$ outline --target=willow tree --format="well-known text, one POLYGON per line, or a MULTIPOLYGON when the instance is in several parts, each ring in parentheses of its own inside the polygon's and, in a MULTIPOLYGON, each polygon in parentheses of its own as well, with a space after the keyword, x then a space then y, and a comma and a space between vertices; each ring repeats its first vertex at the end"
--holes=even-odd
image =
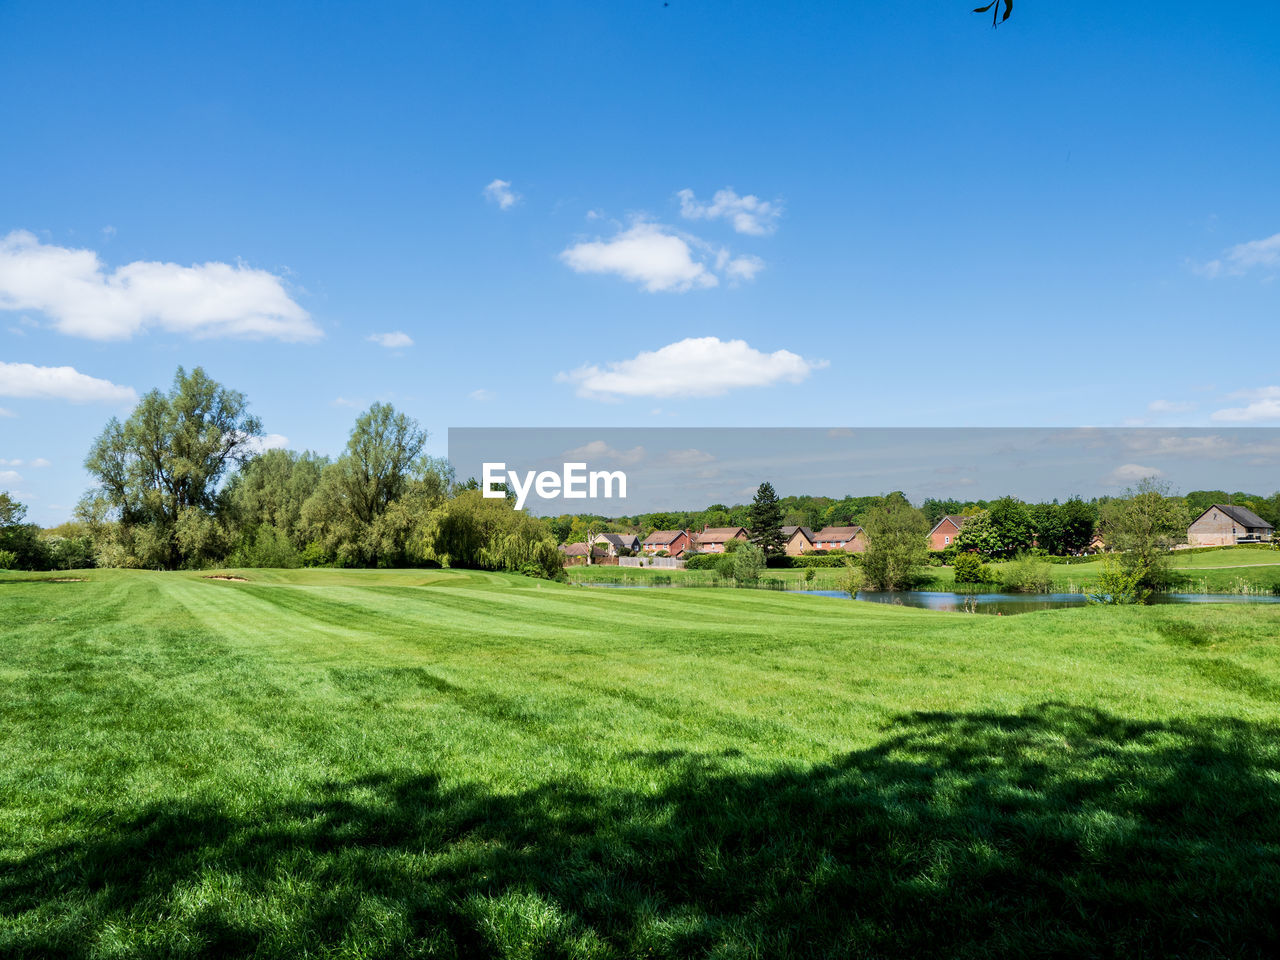
POLYGON ((867 585, 877 590, 896 590, 909 586, 917 572, 927 559, 929 526, 924 514, 909 503, 901 494, 895 493, 885 497, 882 503, 867 512, 863 524, 867 537, 867 548, 861 559, 867 585))
POLYGON ((220 546, 217 522, 219 485, 227 470, 252 456, 263 428, 258 418, 248 413, 244 394, 221 385, 197 366, 189 373, 179 366, 168 394, 156 388, 145 395, 124 422, 112 417, 92 446, 84 465, 98 483, 86 498, 92 504, 83 511, 113 522, 122 563, 173 569, 211 554, 220 546))
POLYGON ((304 534, 320 543, 326 552, 341 564, 355 566, 403 565, 408 560, 404 552, 415 522, 448 493, 448 466, 421 456, 428 436, 415 419, 395 410, 391 404, 376 403, 356 419, 343 456, 323 469, 318 487, 303 508, 301 520, 304 534))

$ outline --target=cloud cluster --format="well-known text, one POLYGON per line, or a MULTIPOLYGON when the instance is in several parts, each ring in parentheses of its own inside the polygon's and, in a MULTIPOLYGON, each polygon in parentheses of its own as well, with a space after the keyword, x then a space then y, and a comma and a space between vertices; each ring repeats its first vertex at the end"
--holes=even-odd
POLYGON ((0 239, 0 309, 40 311, 62 333, 97 340, 122 340, 151 328, 206 338, 225 337, 307 342, 323 335, 308 313, 288 295, 280 278, 264 270, 218 262, 190 265, 138 260, 108 271, 95 252, 42 243, 28 231, 15 231, 0 239))
POLYGON ((1186 413, 1195 410, 1197 406, 1195 402, 1182 401, 1154 400, 1148 406, 1148 412, 1155 414, 1171 414, 1186 413))
POLYGON ((1118 467, 1108 476, 1103 481, 1105 485, 1116 487, 1124 487, 1133 485, 1144 479, 1151 478, 1160 478, 1164 472, 1157 468, 1133 463, 1129 463, 1118 467))
POLYGON ((383 347, 390 349, 405 348, 413 346, 414 342, 409 335, 401 331, 383 333, 372 333, 366 339, 383 347))
POLYGON ((289 444, 288 438, 282 434, 273 433, 249 438, 245 446, 248 451, 254 454, 260 454, 268 450, 277 449, 286 449, 289 444))
POLYGON ((722 341, 716 337, 686 338, 653 351, 644 351, 630 359, 608 363, 604 366, 587 365, 570 372, 557 374, 557 381, 575 384, 579 396, 599 398, 634 397, 702 397, 719 396, 733 389, 765 386, 783 382, 799 383, 814 370, 826 366, 825 361, 810 361, 786 349, 764 354, 741 340, 722 341))
POLYGON ((1200 272, 1211 277, 1226 275, 1239 276, 1257 268, 1265 270, 1280 270, 1280 232, 1269 237, 1236 245, 1225 251, 1221 258, 1209 262, 1202 267, 1200 272))
POLYGON ((498 206, 500 210, 508 210, 519 202, 521 196, 512 190, 510 181, 495 179, 483 188, 482 194, 485 198, 498 206))
POLYGON ((44 458, 37 458, 30 461, 26 461, 22 459, 6 459, 0 458, 0 466, 15 467, 25 466, 35 468, 42 468, 51 466, 51 462, 44 458))
POLYGON ((1230 395, 1231 399, 1249 401, 1242 406, 1229 407, 1215 411, 1211 416, 1213 420, 1221 422, 1237 422, 1241 423, 1280 420, 1280 386, 1269 386, 1256 389, 1238 391, 1230 395))
POLYGON ((681 214, 685 219, 702 220, 722 219, 728 221, 737 233, 757 236, 761 236, 773 233, 782 210, 779 204, 761 200, 753 195, 739 196, 730 186, 716 192, 711 202, 699 202, 691 189, 680 190, 677 195, 681 203, 681 214))
POLYGON ((684 292, 718 286, 721 280, 716 271, 733 282, 751 280, 765 265, 760 258, 752 256, 734 256, 724 249, 715 249, 701 240, 653 222, 641 221, 607 239, 580 242, 567 248, 560 255, 563 262, 577 273, 613 274, 640 285, 646 292, 684 292))
POLYGON ((0 396, 40 399, 59 399, 79 403, 99 403, 124 404, 136 402, 137 396, 134 389, 84 374, 69 366, 44 367, 26 363, 11 363, 0 361, 0 396))

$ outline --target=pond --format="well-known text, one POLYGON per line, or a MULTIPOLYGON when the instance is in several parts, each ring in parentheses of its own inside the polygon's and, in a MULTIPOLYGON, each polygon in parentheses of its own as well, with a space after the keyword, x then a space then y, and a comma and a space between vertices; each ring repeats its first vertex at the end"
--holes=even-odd
MULTIPOLYGON (((969 609, 979 613, 998 614, 1012 614, 1052 609, 1084 606, 1088 603, 1085 595, 1069 593, 1020 594, 1014 593, 993 593, 967 594, 948 592, 916 591, 859 591, 855 599, 866 601, 945 611, 959 611, 969 609)), ((1151 595, 1150 603, 1156 604, 1209 603, 1279 603, 1280 596, 1252 594, 1248 595, 1171 593, 1151 595)), ((849 594, 838 591, 816 591, 793 591, 815 595, 847 598, 849 594)))
MULTIPOLYGON (((985 593, 971 594, 930 591, 858 591, 856 600, 942 611, 971 611, 979 613, 1004 615, 1063 608, 1084 606, 1088 602, 1083 594, 1065 593, 1025 594, 1011 593, 985 593)), ((1156 604, 1229 603, 1280 603, 1280 596, 1263 594, 1239 595, 1233 594, 1169 593, 1152 595, 1150 603, 1156 604)), ((668 589, 670 584, 630 584, 584 583, 583 586, 623 589, 668 589)), ((849 599, 847 592, 831 590, 786 590, 789 593, 849 599)))

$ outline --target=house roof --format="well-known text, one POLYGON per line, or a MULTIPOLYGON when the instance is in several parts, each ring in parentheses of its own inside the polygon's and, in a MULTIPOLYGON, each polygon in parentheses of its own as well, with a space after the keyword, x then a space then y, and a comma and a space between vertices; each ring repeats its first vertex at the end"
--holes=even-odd
POLYGON ((703 543, 714 543, 725 542, 746 533, 745 527, 723 527, 721 528, 708 528, 697 534, 696 539, 703 543))
POLYGON ((594 543, 598 543, 602 541, 606 541, 612 544, 616 547, 621 547, 638 541, 638 537, 633 534, 601 533, 596 536, 594 543))
POLYGON ((1214 504, 1197 517, 1197 521, 1212 509, 1218 509, 1242 526, 1249 528, 1273 529, 1272 525, 1247 508, 1235 505, 1214 504))
POLYGON ((685 530, 655 530, 648 535, 643 542, 646 544, 652 544, 656 545, 672 543, 682 535, 685 534, 685 530))
POLYGON ((934 533, 943 523, 950 522, 958 531, 963 526, 968 517, 961 515, 944 515, 931 530, 930 534, 934 533))
POLYGON ((797 531, 802 532, 806 538, 812 542, 815 536, 814 531, 810 528, 802 526, 787 525, 780 528, 784 538, 788 540, 792 538, 797 531))
MULTIPOLYGON (((584 543, 580 543, 565 544, 560 547, 561 551, 567 556, 581 556, 585 557, 587 554, 587 545, 584 543)), ((597 547, 593 547, 592 556, 605 556, 606 554, 603 548, 597 547)))
POLYGON ((864 529, 860 526, 828 526, 819 531, 810 538, 816 542, 845 542, 855 539, 864 529))

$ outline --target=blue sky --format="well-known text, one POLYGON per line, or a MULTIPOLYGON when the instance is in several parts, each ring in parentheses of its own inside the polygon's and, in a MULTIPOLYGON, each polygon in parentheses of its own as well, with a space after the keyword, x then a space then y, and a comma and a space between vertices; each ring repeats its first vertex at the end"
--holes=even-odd
POLYGON ((63 520, 88 482, 79 463, 108 416, 128 412, 130 396, 168 383, 177 364, 196 365, 247 394, 268 430, 295 446, 337 453, 359 408, 388 399, 423 421, 441 453, 449 426, 779 426, 1280 425, 1276 274, 1280 274, 1280 71, 1280 6, 1259 2, 1220 7, 1180 2, 1065 6, 1024 0, 998 32, 961 2, 866 4, 659 2, 500 4, 56 4, 4 0, 0 23, 0 487, 17 491, 41 523, 63 520))

